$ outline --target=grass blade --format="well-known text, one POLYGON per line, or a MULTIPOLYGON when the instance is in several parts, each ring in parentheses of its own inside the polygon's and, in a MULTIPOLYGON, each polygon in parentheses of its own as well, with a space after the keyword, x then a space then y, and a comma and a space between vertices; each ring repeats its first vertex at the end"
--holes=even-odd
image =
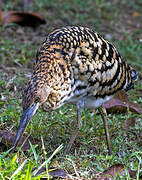
POLYGON ((62 143, 53 153, 44 163, 40 165, 38 169, 35 170, 32 174, 34 177, 40 169, 48 163, 49 163, 49 162, 53 157, 53 156, 59 152, 63 147, 62 143))
POLYGON ((11 167, 14 163, 16 160, 18 156, 17 152, 16 154, 11 161, 8 166, 9 167, 11 167))
POLYGON ((11 179, 20 172, 28 160, 27 158, 19 167, 13 174, 11 177, 11 179))
POLYGON ((37 161, 38 160, 38 156, 34 146, 32 145, 30 141, 29 142, 30 146, 34 155, 35 160, 37 161))

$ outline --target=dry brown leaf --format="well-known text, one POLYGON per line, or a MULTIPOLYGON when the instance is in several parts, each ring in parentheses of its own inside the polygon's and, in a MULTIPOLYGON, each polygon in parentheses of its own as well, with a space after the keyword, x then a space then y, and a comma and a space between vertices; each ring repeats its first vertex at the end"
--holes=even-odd
MULTIPOLYGON (((9 148, 11 148, 15 138, 16 134, 8 131, 2 130, 0 130, 0 136, 2 145, 3 144, 9 148)), ((29 141, 26 141, 22 147, 22 151, 27 151, 31 148, 30 147, 29 141)), ((26 137, 24 136, 22 136, 17 146, 19 146, 20 147, 23 143, 24 142, 26 137)), ((30 136, 28 140, 30 140, 31 143, 34 144, 33 141, 33 140, 30 136)))
MULTIPOLYGON (((62 169, 57 168, 59 169, 55 168, 50 168, 48 171, 49 174, 55 178, 63 178, 64 179, 68 177, 68 173, 62 169)), ((46 168, 44 167, 42 168, 35 174, 38 175, 45 172, 46 170, 46 168)), ((38 167, 34 167, 32 171, 32 172, 38 169, 36 168, 38 167)))
POLYGON ((10 23, 15 23, 22 26, 29 26, 34 28, 38 26, 40 24, 45 24, 46 22, 44 18, 40 13, 32 12, 26 12, 10 11, 6 11, 2 12, 0 9, 0 21, 2 25, 6 25, 10 23))
POLYGON ((129 110, 132 112, 135 112, 139 114, 141 114, 142 112, 142 107, 137 104, 130 101, 129 102, 128 95, 123 91, 121 91, 115 95, 112 99, 103 105, 106 108, 107 112, 112 113, 122 113, 127 111, 127 110, 129 106, 129 110))
POLYGON ((67 172, 61 169, 57 169, 53 170, 50 170, 49 173, 50 175, 56 178, 67 178, 67 172))
MULTIPOLYGON (((119 175, 124 176, 126 175, 125 169, 123 165, 121 164, 116 164, 110 167, 109 168, 99 175, 99 177, 97 177, 97 180, 112 180, 119 175)), ((136 171, 133 171, 128 168, 127 169, 129 173, 131 178, 135 177, 136 175, 136 171)))
POLYGON ((123 130, 127 131, 130 130, 130 127, 134 127, 136 122, 136 119, 133 117, 128 118, 130 119, 126 119, 123 125, 123 130))
POLYGON ((2 12, 0 8, 0 22, 2 22, 2 12))

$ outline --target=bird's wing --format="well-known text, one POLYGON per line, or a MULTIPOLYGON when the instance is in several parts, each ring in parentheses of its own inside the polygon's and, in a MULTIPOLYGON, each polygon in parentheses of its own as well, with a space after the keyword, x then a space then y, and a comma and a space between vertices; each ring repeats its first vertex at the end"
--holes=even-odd
MULTIPOLYGON (((94 91, 94 95, 99 96, 106 97, 104 96, 113 94, 119 90, 123 87, 126 81, 126 68, 127 64, 123 61, 121 56, 114 46, 107 41, 102 38, 101 36, 96 33, 94 33, 94 39, 93 41, 90 37, 86 40, 81 42, 79 47, 75 50, 73 55, 72 62, 74 71, 75 79, 78 80, 78 79, 85 83, 86 81, 88 87, 89 91, 93 89, 98 89, 98 91, 94 91), (91 89, 90 87, 94 87, 93 86, 95 87, 91 89)), ((85 85, 82 82, 83 86, 85 85)))

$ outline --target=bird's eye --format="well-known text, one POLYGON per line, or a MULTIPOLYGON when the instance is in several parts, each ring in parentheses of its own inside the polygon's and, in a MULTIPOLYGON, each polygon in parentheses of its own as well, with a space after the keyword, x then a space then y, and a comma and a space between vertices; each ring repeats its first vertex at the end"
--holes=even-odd
POLYGON ((37 96, 35 102, 40 102, 40 96, 37 96))

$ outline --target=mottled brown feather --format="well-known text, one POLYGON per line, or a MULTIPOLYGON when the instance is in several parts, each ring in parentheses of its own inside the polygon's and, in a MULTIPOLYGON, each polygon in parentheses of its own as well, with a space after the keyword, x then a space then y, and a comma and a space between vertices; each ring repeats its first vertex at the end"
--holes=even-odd
POLYGON ((88 28, 82 27, 66 27, 53 31, 55 32, 50 33, 39 50, 37 54, 37 62, 35 67, 34 72, 24 92, 23 97, 23 108, 26 109, 32 105, 36 101, 40 101, 43 106, 44 110, 55 109, 61 106, 66 103, 75 103, 82 98, 93 97, 93 101, 94 101, 100 98, 112 97, 115 93, 122 89, 127 90, 133 83, 138 77, 132 78, 131 71, 134 69, 128 65, 122 58, 120 54, 112 44, 102 38, 99 34, 88 28))

